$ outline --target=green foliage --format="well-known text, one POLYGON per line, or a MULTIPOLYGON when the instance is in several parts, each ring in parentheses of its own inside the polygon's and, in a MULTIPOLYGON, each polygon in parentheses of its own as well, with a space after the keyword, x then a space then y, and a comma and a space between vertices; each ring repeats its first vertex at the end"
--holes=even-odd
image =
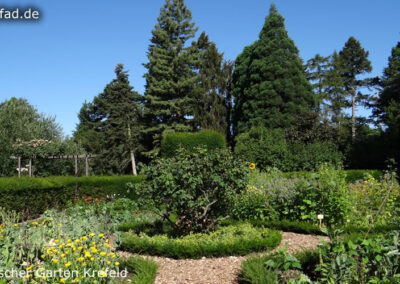
POLYGON ((343 240, 337 237, 332 241, 325 244, 320 251, 322 259, 322 264, 318 270, 321 274, 321 281, 329 283, 397 283, 399 279, 399 237, 398 232, 394 232, 390 237, 364 238, 360 238, 353 240, 343 240))
MULTIPOLYGON (((324 224, 331 225, 343 224, 347 219, 347 215, 350 211, 350 200, 344 173, 330 166, 322 165, 317 173, 312 174, 308 178, 300 177, 295 175, 290 178, 283 177, 281 173, 276 171, 267 175, 261 175, 262 178, 252 178, 252 184, 244 191, 240 194, 233 212, 235 218, 242 219, 259 219, 268 221, 287 219, 291 221, 303 220, 317 224, 317 215, 324 214, 324 224)), ((253 176, 258 175, 255 172, 253 176)))
POLYGON ((129 273, 133 273, 133 277, 131 278, 131 282, 135 284, 150 284, 154 283, 159 265, 150 259, 145 258, 138 256, 133 257, 125 258, 120 259, 120 269, 127 269, 129 273))
POLYGON ((136 175, 135 154, 141 150, 140 141, 140 133, 142 126, 142 113, 140 103, 141 97, 130 85, 127 72, 124 68, 123 64, 117 64, 115 71, 116 77, 105 87, 103 92, 94 98, 93 103, 89 104, 85 103, 80 112, 80 123, 75 134, 75 140, 83 144, 87 151, 96 150, 93 154, 98 154, 96 161, 97 166, 95 170, 102 173, 113 174, 126 174, 130 172, 136 175), (96 134, 96 132, 103 132, 103 134, 96 134))
POLYGON ((134 186, 136 194, 141 202, 151 205, 158 214, 163 216, 167 220, 171 220, 172 215, 177 215, 177 221, 173 223, 177 231, 183 233, 208 230, 212 228, 219 220, 227 218, 234 203, 236 194, 246 186, 248 169, 243 167, 238 160, 234 159, 228 149, 217 149, 210 152, 203 148, 195 148, 192 153, 180 148, 175 156, 167 159, 161 159, 153 161, 150 166, 144 169, 143 173, 147 175, 147 183, 134 186))
POLYGON ((191 11, 186 6, 183 0, 166 0, 164 6, 162 7, 154 29, 152 31, 151 43, 147 54, 149 63, 143 64, 148 71, 144 76, 146 80, 145 101, 145 115, 149 126, 145 130, 153 144, 149 150, 148 155, 158 154, 163 131, 172 129, 179 132, 194 130, 193 119, 196 104, 194 96, 198 77, 194 69, 198 62, 199 55, 196 48, 187 44, 195 35, 197 29, 192 21, 191 11))
POLYGON ((210 151, 219 148, 226 148, 226 142, 224 137, 221 133, 211 130, 203 130, 195 133, 186 132, 168 133, 164 135, 161 145, 161 152, 163 157, 167 158, 175 156, 178 149, 181 148, 185 149, 189 151, 193 151, 195 147, 206 147, 210 151))
POLYGON ((387 173, 379 180, 375 180, 372 176, 367 175, 364 180, 349 185, 349 191, 352 205, 352 212, 349 218, 353 224, 357 224, 361 226, 371 226, 375 224, 384 224, 396 217, 396 209, 398 202, 398 198, 400 194, 400 188, 394 173, 387 173))
POLYGON ((310 143, 298 142, 292 142, 288 141, 283 130, 279 129, 267 129, 262 126, 253 127, 247 132, 240 134, 236 139, 235 153, 244 160, 255 163, 260 168, 264 170, 270 167, 274 167, 284 171, 307 170, 316 170, 322 164, 326 162, 338 165, 342 164, 342 154, 338 151, 337 147, 334 143, 327 141, 318 141, 310 143))
POLYGON ((209 38, 204 31, 199 37, 196 43, 194 41, 194 46, 197 50, 199 55, 198 64, 198 80, 195 97, 196 102, 195 107, 194 123, 198 129, 213 129, 225 134, 227 127, 227 123, 226 119, 227 115, 227 109, 225 103, 225 99, 227 91, 227 81, 230 75, 230 72, 226 72, 226 65, 223 60, 223 54, 219 53, 215 43, 209 41, 209 38))
POLYGON ((15 154, 14 144, 17 144, 17 140, 24 141, 30 141, 34 139, 49 140, 55 142, 60 142, 62 138, 62 131, 60 126, 55 121, 54 117, 48 117, 39 113, 37 109, 30 105, 26 99, 20 98, 11 98, 10 100, 6 100, 0 104, 0 148, 2 149, 0 155, 0 176, 8 176, 16 174, 16 162, 10 159, 11 155, 15 154))
POLYGON ((369 102, 370 98, 361 92, 360 88, 367 86, 367 80, 357 78, 361 75, 371 72, 372 68, 371 63, 368 59, 369 52, 364 50, 361 45, 360 42, 353 37, 350 37, 336 59, 337 61, 335 66, 340 75, 340 78, 343 80, 344 94, 348 97, 346 105, 352 107, 352 140, 355 141, 356 136, 356 104, 366 104, 369 102))
MULTIPOLYGON (((46 209, 54 207, 62 208, 66 206, 69 202, 73 200, 75 196, 76 179, 73 177, 51 177, 47 178, 0 178, 0 207, 20 213, 24 212, 27 217, 34 217, 44 212, 46 209)), ((82 177, 78 179, 78 192, 79 196, 90 196, 99 198, 116 195, 121 196, 132 196, 132 192, 128 192, 125 186, 127 182, 138 183, 142 182, 146 178, 143 176, 116 176, 114 177, 82 177)))
POLYGON ((157 235, 150 237, 143 233, 138 234, 128 233, 122 235, 122 242, 120 248, 123 250, 134 253, 144 253, 152 255, 161 255, 166 257, 179 258, 192 258, 211 257, 235 255, 245 255, 251 252, 269 250, 275 248, 281 241, 281 234, 277 231, 261 228, 255 228, 247 224, 241 224, 243 225, 222 227, 213 232, 206 234, 200 233, 187 235, 180 238, 174 239, 170 238, 166 235, 157 235))
POLYGON ((294 283, 298 284, 305 283, 312 283, 310 279, 305 275, 300 273, 300 269, 304 272, 313 272, 319 260, 319 254, 315 251, 302 251, 290 256, 285 249, 281 249, 276 253, 263 256, 252 256, 242 262, 240 275, 241 283, 247 283, 251 284, 256 283, 262 284, 281 283, 294 283), (290 270, 291 273, 285 273, 290 270))
POLYGON ((246 132, 252 127, 260 124, 269 128, 286 128, 297 123, 297 117, 313 111, 315 100, 311 86, 306 78, 298 50, 294 43, 289 37, 284 25, 284 19, 272 4, 264 25, 259 35, 259 39, 251 45, 246 47, 236 59, 232 85, 235 102, 233 120, 235 134, 240 134, 246 132))

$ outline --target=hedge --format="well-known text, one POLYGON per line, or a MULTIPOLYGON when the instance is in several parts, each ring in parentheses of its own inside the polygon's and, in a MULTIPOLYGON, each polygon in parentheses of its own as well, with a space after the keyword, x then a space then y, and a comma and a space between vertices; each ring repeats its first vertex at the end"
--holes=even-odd
POLYGON ((220 133, 216 131, 210 130, 203 130, 198 132, 193 133, 187 132, 183 132, 169 133, 165 135, 162 140, 161 147, 161 152, 162 156, 166 158, 171 157, 175 155, 177 149, 183 148, 189 151, 196 147, 201 145, 206 146, 207 150, 212 150, 218 148, 226 148, 226 141, 224 136, 220 133))
POLYGON ((269 250, 277 247, 280 243, 282 238, 281 234, 277 231, 264 228, 258 228, 254 227, 249 224, 239 224, 241 225, 222 227, 215 231, 208 234, 204 234, 200 233, 187 235, 179 238, 172 238, 165 235, 156 235, 151 237, 144 233, 136 234, 132 232, 123 234, 121 238, 121 244, 119 248, 124 251, 152 255, 158 255, 173 258, 190 258, 213 257, 239 255, 245 255, 252 252, 269 250))
MULTIPOLYGON (((22 177, 0 178, 0 207, 8 210, 12 210, 20 213, 24 212, 27 217, 35 217, 42 213, 48 208, 57 207, 62 208, 75 197, 76 177, 62 176, 60 177, 34 178, 22 177)), ((114 195, 114 194, 125 197, 130 197, 130 193, 126 189, 126 182, 137 183, 142 181, 146 178, 143 176, 102 176, 98 177, 93 176, 89 177, 82 177, 78 178, 78 193, 80 197, 85 196, 104 197, 114 195)))

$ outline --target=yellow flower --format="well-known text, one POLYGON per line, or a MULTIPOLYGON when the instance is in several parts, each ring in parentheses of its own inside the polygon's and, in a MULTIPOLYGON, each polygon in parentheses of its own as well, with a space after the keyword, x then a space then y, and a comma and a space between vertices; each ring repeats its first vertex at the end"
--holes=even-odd
POLYGON ((109 261, 107 261, 107 265, 110 265, 112 263, 109 261))
POLYGON ((63 278, 61 278, 60 281, 60 283, 65 283, 65 279, 63 278))
POLYGON ((104 256, 102 257, 106 256, 106 252, 102 252, 101 251, 100 256, 104 256))
POLYGON ((90 237, 94 237, 96 235, 94 233, 90 233, 89 235, 90 237))
POLYGON ((93 261, 94 261, 94 257, 91 257, 90 260, 93 261))
POLYGON ((86 240, 87 238, 88 237, 85 236, 81 237, 81 240, 86 240))
POLYGON ((54 243, 56 243, 56 244, 60 241, 56 239, 55 241, 54 239, 54 243))
POLYGON ((67 268, 73 264, 69 261, 65 264, 66 269, 67 268))
POLYGON ((104 234, 100 233, 102 234, 99 234, 99 237, 102 238, 104 237, 104 234))
POLYGON ((44 253, 43 255, 42 253, 41 258, 44 259, 45 257, 44 253))
POLYGON ((77 276, 74 280, 73 278, 73 283, 78 283, 79 282, 79 278, 77 276))
POLYGON ((86 251, 85 252, 85 256, 86 258, 90 258, 91 256, 90 252, 86 251))
POLYGON ((31 223, 33 224, 31 225, 37 225, 35 226, 39 225, 39 223, 35 221, 31 223))
POLYGON ((68 239, 67 242, 70 243, 71 241, 71 239, 68 239))
POLYGON ((28 267, 27 266, 26 271, 32 270, 33 265, 32 267, 32 265, 28 267))
POLYGON ((42 277, 43 280, 47 280, 47 277, 45 276, 42 277))
POLYGON ((113 263, 116 265, 114 266, 119 266, 121 264, 118 262, 113 263))
POLYGON ((254 170, 256 166, 254 163, 250 163, 249 168, 250 170, 254 170))
POLYGON ((77 262, 83 262, 84 260, 84 258, 83 257, 79 257, 77 260, 79 261, 77 262))
POLYGON ((53 264, 54 263, 58 263, 58 259, 52 259, 53 264))
POLYGON ((106 276, 106 275, 105 271, 101 270, 99 272, 99 276, 102 277, 106 276))
POLYGON ((77 250, 82 250, 84 248, 81 246, 77 248, 79 249, 77 250))
POLYGON ((28 274, 24 277, 27 279, 29 279, 31 275, 29 274, 28 274))
MULTIPOLYGON (((62 226, 62 224, 60 223, 58 223, 57 226, 62 226)), ((65 280, 64 279, 64 281, 65 281, 65 280)), ((62 283, 63 283, 63 282, 62 281, 62 283)))

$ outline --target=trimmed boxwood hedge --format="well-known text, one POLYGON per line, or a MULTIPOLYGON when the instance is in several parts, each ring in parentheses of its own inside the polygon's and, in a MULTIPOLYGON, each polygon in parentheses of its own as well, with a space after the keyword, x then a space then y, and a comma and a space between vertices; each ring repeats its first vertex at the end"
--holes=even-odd
POLYGON ((166 235, 156 235, 151 237, 143 233, 137 234, 130 232, 122 235, 119 249, 133 253, 138 253, 152 255, 158 255, 173 258, 190 258, 213 257, 239 255, 245 255, 253 252, 269 250, 275 248, 280 244, 282 237, 280 232, 264 228, 258 228, 254 227, 249 224, 241 224, 234 226, 222 227, 215 231, 208 234, 204 234, 200 233, 187 235, 179 238, 171 238, 166 235))
MULTIPOLYGON (((20 178, 15 177, 9 178, 0 178, 0 207, 18 212, 24 212, 27 217, 34 217, 42 213, 48 208, 57 207, 62 208, 75 197, 76 177, 59 176, 61 177, 33 178, 24 177, 20 178)), ((80 197, 84 196, 103 197, 115 194, 125 197, 129 197, 130 193, 126 189, 126 182, 136 183, 145 180, 145 176, 102 176, 98 177, 92 176, 90 177, 82 177, 78 178, 79 194, 80 197)))
POLYGON ((193 133, 187 132, 181 132, 171 133, 165 134, 162 140, 161 145, 161 152, 162 156, 166 158, 174 156, 178 148, 183 148, 189 151, 196 147, 201 146, 205 146, 208 150, 212 150, 218 148, 226 148, 226 141, 224 136, 220 133, 216 131, 210 130, 203 130, 198 132, 193 133))

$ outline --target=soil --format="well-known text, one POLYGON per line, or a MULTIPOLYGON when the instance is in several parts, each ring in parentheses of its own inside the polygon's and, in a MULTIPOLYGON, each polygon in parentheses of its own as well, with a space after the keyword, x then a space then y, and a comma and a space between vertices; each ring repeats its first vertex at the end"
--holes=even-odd
MULTIPOLYGON (((241 262, 246 259, 246 256, 231 256, 229 257, 212 258, 190 259, 185 259, 179 260, 161 257, 150 257, 156 262, 160 264, 155 282, 155 284, 238 284, 238 273, 240 272, 241 262)), ((319 236, 308 235, 286 232, 282 232, 282 241, 277 249, 287 247, 287 252, 292 254, 303 249, 310 249, 315 248, 321 243, 319 236)), ((121 255, 128 255, 124 252, 121 252, 121 255)), ((325 237, 323 238, 326 242, 329 239, 325 237)))

